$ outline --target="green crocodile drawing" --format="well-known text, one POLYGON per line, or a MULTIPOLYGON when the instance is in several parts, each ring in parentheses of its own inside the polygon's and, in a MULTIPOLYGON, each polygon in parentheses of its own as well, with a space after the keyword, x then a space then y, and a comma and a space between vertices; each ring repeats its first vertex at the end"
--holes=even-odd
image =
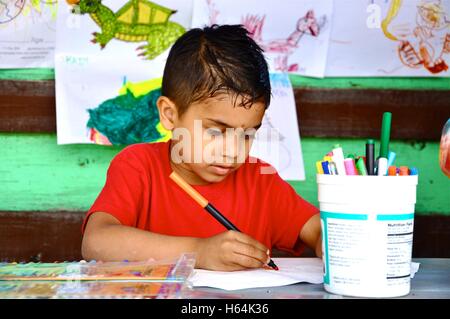
POLYGON ((185 32, 185 28, 179 24, 168 20, 175 11, 146 0, 130 0, 120 9, 115 13, 109 8, 102 4, 100 0, 66 0, 69 4, 73 5, 72 13, 81 14, 89 14, 92 19, 101 29, 101 33, 93 32, 94 37, 91 41, 99 44, 102 49, 114 38, 120 40, 128 42, 140 42, 147 41, 146 45, 139 46, 136 50, 140 50, 138 55, 148 59, 153 59, 167 49, 179 37, 185 32))

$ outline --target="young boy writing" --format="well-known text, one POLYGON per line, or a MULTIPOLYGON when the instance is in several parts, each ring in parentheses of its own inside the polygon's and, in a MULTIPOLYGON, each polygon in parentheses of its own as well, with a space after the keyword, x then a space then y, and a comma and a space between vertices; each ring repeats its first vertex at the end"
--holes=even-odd
POLYGON ((112 161, 108 170, 106 184, 86 216, 83 225, 82 253, 84 258, 107 261, 161 259, 178 257, 181 253, 196 252, 196 268, 228 271, 261 267, 269 261, 272 247, 299 255, 307 244, 321 257, 321 241, 320 220, 317 208, 302 199, 288 183, 282 180, 271 166, 248 155, 256 129, 260 128, 264 113, 270 102, 271 91, 267 64, 260 48, 241 26, 223 25, 190 30, 177 40, 169 54, 164 72, 161 97, 157 101, 161 124, 172 133, 172 140, 164 143, 137 144, 126 147, 112 161), (216 220, 206 212, 168 176, 174 170, 210 202, 242 232, 228 231, 216 220))

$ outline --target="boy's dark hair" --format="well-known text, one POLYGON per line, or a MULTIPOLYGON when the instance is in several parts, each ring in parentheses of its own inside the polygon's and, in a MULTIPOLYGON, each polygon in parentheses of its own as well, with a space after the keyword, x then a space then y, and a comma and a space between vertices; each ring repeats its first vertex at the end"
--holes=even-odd
POLYGON ((190 104, 214 96, 219 93, 233 94, 234 98, 243 97, 240 106, 249 107, 256 101, 262 101, 267 108, 270 103, 271 89, 267 63, 261 51, 263 51, 249 35, 247 30, 240 25, 214 25, 210 27, 192 29, 185 33, 176 41, 171 49, 165 66, 162 84, 162 95, 167 96, 176 104, 180 115, 184 113, 190 104))

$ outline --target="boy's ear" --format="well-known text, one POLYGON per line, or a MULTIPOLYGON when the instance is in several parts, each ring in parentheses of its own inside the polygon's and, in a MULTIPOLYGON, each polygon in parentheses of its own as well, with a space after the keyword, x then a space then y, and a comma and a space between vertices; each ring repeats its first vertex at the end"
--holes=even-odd
POLYGON ((156 104, 159 111, 160 121, 161 123, 165 129, 170 131, 174 129, 178 116, 178 114, 176 106, 168 97, 164 96, 160 96, 157 101, 156 104))

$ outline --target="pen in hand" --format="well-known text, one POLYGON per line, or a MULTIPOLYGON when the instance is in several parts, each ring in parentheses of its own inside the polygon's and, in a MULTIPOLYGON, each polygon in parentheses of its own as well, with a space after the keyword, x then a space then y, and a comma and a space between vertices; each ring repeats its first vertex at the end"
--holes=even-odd
MULTIPOLYGON (((232 231, 242 232, 235 226, 224 216, 198 192, 175 172, 173 171, 169 177, 189 195, 201 206, 209 213, 228 230, 234 230, 232 231)), ((276 270, 280 270, 273 261, 271 258, 267 265, 276 270)))

